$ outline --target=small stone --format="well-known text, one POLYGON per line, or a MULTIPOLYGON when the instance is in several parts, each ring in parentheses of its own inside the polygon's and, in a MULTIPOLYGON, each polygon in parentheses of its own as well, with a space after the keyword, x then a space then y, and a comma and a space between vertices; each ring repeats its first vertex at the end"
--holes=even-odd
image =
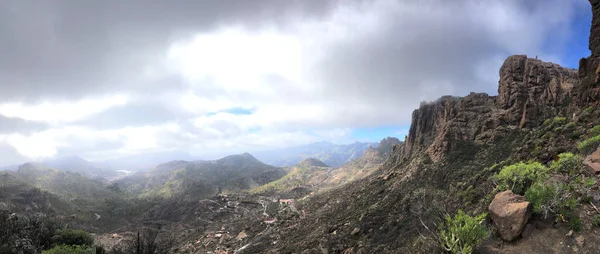
POLYGON ((359 233, 360 229, 358 228, 354 228, 352 232, 351 231, 351 235, 355 235, 359 233))
POLYGON ((241 231, 235 238, 236 241, 240 241, 244 239, 248 236, 245 232, 246 231, 241 231))
POLYGON ((565 235, 569 237, 573 235, 573 230, 571 230, 565 235))
POLYGON ((575 237, 575 242, 576 240, 577 246, 579 246, 581 249, 584 246, 585 242, 585 237, 580 235, 580 236, 575 237))

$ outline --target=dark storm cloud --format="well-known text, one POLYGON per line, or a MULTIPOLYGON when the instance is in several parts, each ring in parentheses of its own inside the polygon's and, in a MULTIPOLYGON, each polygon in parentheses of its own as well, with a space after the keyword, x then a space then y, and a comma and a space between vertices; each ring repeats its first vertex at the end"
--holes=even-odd
POLYGON ((511 54, 524 54, 556 57, 545 61, 555 60, 557 55, 545 52, 543 46, 548 38, 557 43, 568 27, 568 18, 573 12, 572 4, 567 1, 555 1, 535 4, 536 9, 531 9, 532 3, 527 4, 517 1, 493 2, 489 1, 398 1, 398 11, 381 11, 379 18, 383 20, 375 32, 369 31, 366 35, 353 40, 341 41, 331 45, 327 54, 313 69, 317 77, 325 86, 320 87, 322 94, 333 100, 351 102, 365 105, 365 111, 354 115, 351 121, 376 126, 383 124, 409 124, 410 112, 417 107, 422 100, 433 100, 444 95, 466 96, 471 91, 495 94, 497 90, 498 72, 503 60, 511 54), (401 9, 414 9, 414 12, 405 12, 401 9), (484 3, 490 8, 485 12, 484 3))
MULTIPOLYGON (((342 134, 355 127, 408 126, 412 110, 423 100, 433 100, 443 95, 466 95, 471 91, 493 93, 497 90, 498 70, 504 59, 511 54, 539 55, 542 60, 558 60, 573 17, 573 1, 589 10, 587 0, 507 1, 479 0, 363 0, 352 1, 330 0, 105 0, 101 1, 51 0, 42 1, 8 0, 0 2, 0 102, 18 101, 30 111, 34 101, 69 104, 81 98, 96 99, 109 94, 124 94, 128 103, 89 116, 76 110, 83 120, 57 115, 65 119, 53 119, 50 131, 27 137, 11 137, 13 142, 27 142, 18 148, 21 154, 34 157, 48 154, 55 149, 58 156, 79 154, 100 158, 122 154, 131 154, 148 149, 182 149, 197 153, 225 154, 241 147, 250 149, 254 146, 275 147, 305 142, 314 138, 325 139, 326 135, 311 135, 314 130, 341 130, 342 134), (239 55, 228 56, 229 47, 241 47, 254 43, 261 44, 269 41, 238 40, 233 43, 194 46, 219 52, 224 55, 195 55, 193 46, 183 53, 198 57, 220 62, 228 70, 208 71, 196 80, 185 75, 196 70, 194 58, 182 69, 178 59, 165 59, 168 49, 175 44, 184 48, 200 33, 212 38, 222 36, 222 26, 243 26, 243 37, 259 37, 262 32, 288 38, 299 45, 264 50, 254 44, 246 48, 262 53, 246 55, 255 58, 298 48, 302 55, 289 61, 302 61, 302 74, 269 66, 281 64, 278 58, 240 59, 239 55), (235 84, 227 84, 219 75, 235 75, 245 70, 243 65, 227 64, 239 62, 259 65, 260 85, 245 90, 243 78, 235 79, 235 84), (210 114, 236 108, 252 109, 252 115, 210 114), (156 127, 167 123, 174 123, 174 128, 156 127), (156 147, 144 142, 156 139, 156 147)), ((0 118, 0 134, 44 129, 48 126, 22 120, 0 118)), ((19 154, 0 143, 0 163, 19 154)))
POLYGON ((12 117, 8 117, 0 114, 0 134, 9 134, 14 133, 27 134, 38 131, 41 131, 49 128, 50 126, 44 123, 37 122, 25 120, 20 118, 12 117))
POLYGON ((278 23, 288 19, 318 17, 331 9, 333 1, 311 0, 307 1, 295 0, 291 1, 269 0, 254 1, 240 0, 208 0, 204 1, 188 0, 175 1, 145 0, 122 1, 118 0, 96 1, 80 1, 52 0, 46 1, 10 0, 0 3, 0 82, 3 92, 0 99, 21 100, 35 100, 41 97, 78 97, 96 92, 113 92, 124 89, 142 90, 144 84, 135 84, 136 78, 149 63, 159 61, 170 43, 185 38, 190 34, 210 30, 221 24, 237 24, 248 26, 278 23))

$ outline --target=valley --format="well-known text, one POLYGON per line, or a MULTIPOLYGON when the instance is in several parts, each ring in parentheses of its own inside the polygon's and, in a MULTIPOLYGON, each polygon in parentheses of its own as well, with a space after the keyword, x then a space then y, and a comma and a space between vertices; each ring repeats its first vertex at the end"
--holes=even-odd
POLYGON ((330 167, 318 159, 308 158, 293 166, 284 168, 267 165, 248 153, 227 156, 217 160, 207 161, 190 161, 176 160, 157 165, 154 169, 139 171, 123 177, 111 180, 85 173, 85 166, 78 171, 76 166, 92 164, 80 158, 70 158, 50 163, 25 163, 15 170, 2 172, 0 204, 0 209, 25 215, 43 214, 47 218, 63 222, 74 228, 86 230, 94 235, 96 244, 110 251, 135 238, 138 231, 152 229, 174 238, 175 253, 196 253, 200 252, 229 253, 235 250, 250 248, 249 241, 264 234, 268 239, 271 231, 282 225, 297 227, 300 219, 305 217, 305 211, 297 209, 296 204, 310 196, 357 179, 364 178, 380 165, 391 152, 393 146, 402 143, 394 138, 387 138, 375 147, 366 149, 362 156, 338 168, 330 167), (66 165, 61 169, 49 165, 66 165), (75 167, 68 163, 76 160, 75 167))
MULTIPOLYGON (((196 86, 177 96, 165 92, 165 108, 153 109, 156 114, 140 120, 139 126, 98 131, 97 141, 82 126, 87 118, 48 114, 72 125, 60 130, 83 136, 82 153, 98 156, 123 154, 109 159, 86 160, 79 156, 51 157, 57 154, 77 154, 77 150, 67 146, 70 136, 56 133, 56 141, 34 143, 21 134, 1 136, 12 148, 0 151, 32 155, 26 158, 50 158, 12 165, 27 156, 19 157, 0 170, 0 254, 130 254, 207 253, 214 254, 288 254, 447 253, 600 253, 600 0, 584 1, 592 15, 588 44, 591 55, 580 59, 578 69, 568 68, 539 57, 514 53, 516 46, 493 51, 504 56, 497 71, 495 96, 480 91, 446 96, 412 105, 406 137, 381 137, 389 123, 400 124, 404 109, 390 106, 404 101, 375 89, 388 78, 361 72, 372 64, 364 64, 357 70, 348 70, 320 57, 326 50, 313 50, 314 44, 332 44, 362 29, 380 27, 390 14, 374 15, 345 29, 333 29, 329 21, 278 30, 302 32, 302 39, 286 45, 297 53, 282 56, 283 63, 315 53, 324 65, 306 72, 326 72, 328 79, 343 73, 342 86, 329 89, 295 87, 283 93, 282 87, 295 85, 302 75, 284 68, 305 70, 303 64, 259 66, 259 61, 243 62, 239 77, 211 65, 236 65, 235 56, 253 50, 226 50, 224 62, 186 59, 180 45, 169 47, 169 58, 184 58, 194 66, 181 78, 168 76, 168 85, 189 82, 196 86), (196 94, 213 94, 212 84, 220 82, 233 99, 204 100, 196 94), (309 27, 333 37, 323 41, 305 39, 309 27), (263 108, 241 98, 259 89, 256 101, 269 101, 263 108), (317 100, 327 98, 322 108, 305 101, 296 107, 285 107, 306 98, 317 100), (385 121, 369 104, 380 106, 386 117, 398 115, 399 121, 385 121), (313 142, 327 137, 332 140, 352 139, 354 143, 313 142), (362 104, 349 95, 377 97, 362 104), (271 73, 271 67, 294 77, 287 79, 271 73), (272 91, 262 86, 264 79, 277 84, 272 91), (254 150, 223 155, 224 150, 238 151, 255 146, 254 150), (205 160, 184 150, 207 154, 205 160), (207 74, 194 72, 198 66, 208 69, 207 74), (174 120, 172 111, 186 107, 174 120), (160 120, 165 124, 153 126, 144 123, 160 120), (310 131, 296 131, 310 125, 310 131), (254 70, 265 75, 250 75, 254 70), (338 112, 324 110, 339 107, 338 112), (342 128, 351 122, 354 128, 342 128)), ((429 68, 442 72, 433 62, 465 52, 442 52, 407 65, 396 64, 397 58, 374 65, 381 75, 402 67, 414 72, 429 68)), ((414 80, 407 79, 405 100, 437 90, 454 92, 463 90, 446 88, 444 80, 427 80, 438 86, 411 90, 414 80)), ((146 106, 141 98, 155 92, 150 84, 143 95, 110 98, 98 104, 120 107, 128 103, 146 106)), ((16 104, 0 107, 27 115, 35 122, 46 115, 22 109, 16 104)), ((336 52, 344 61, 369 57, 356 53, 353 44, 346 45, 353 53, 336 52)), ((201 52, 208 45, 222 42, 197 36, 202 46, 186 53, 201 52)), ((343 10, 333 21, 351 19, 352 8, 343 10)), ((275 51, 280 48, 249 40, 248 45, 275 51)), ((452 39, 449 43, 479 51, 479 44, 458 43, 452 39)), ((384 58, 376 52, 384 43, 371 45, 365 52, 384 58)), ((253 58, 279 59, 279 54, 258 53, 253 58)), ((180 29, 163 33, 176 35, 195 22, 183 22, 180 29)), ((141 75, 154 82, 153 64, 141 75)), ((228 31, 225 36, 242 41, 246 35, 228 31)), ((113 125, 109 117, 99 117, 95 125, 113 125)), ((39 128, 58 128, 58 121, 50 120, 39 128)), ((479 73, 489 68, 480 62, 472 62, 479 73)), ((82 99, 81 106, 108 110, 82 99)), ((385 39, 366 32, 367 41, 385 39)), ((454 37, 436 25, 432 31, 454 37)), ((485 27, 475 27, 473 34, 483 33, 485 27)), ((131 120, 121 110, 120 121, 131 120)), ((317 14, 310 22, 320 22, 322 17, 317 14)), ((269 17, 280 11, 260 12, 269 17)), ((375 6, 387 10, 391 3, 375 6)), ((39 140, 52 139, 37 133, 39 140)), ((450 67, 459 76, 467 75, 450 67)), ((421 73, 417 79, 431 78, 421 73)), ((467 83, 481 80, 464 78, 467 83)), ((407 28, 391 26, 395 31, 407 28)))

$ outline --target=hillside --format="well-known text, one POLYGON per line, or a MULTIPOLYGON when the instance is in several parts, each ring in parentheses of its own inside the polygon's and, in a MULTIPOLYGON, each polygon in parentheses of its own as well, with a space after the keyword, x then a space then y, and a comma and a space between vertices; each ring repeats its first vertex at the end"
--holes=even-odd
POLYGON ((17 212, 41 212, 45 214, 68 213, 74 211, 70 204, 62 200, 57 196, 34 187, 22 181, 10 173, 0 173, 0 210, 7 210, 17 212))
POLYGON ((240 190, 244 190, 263 185, 280 178, 286 174, 283 169, 264 164, 249 154, 245 153, 240 155, 231 155, 215 161, 174 161, 159 165, 153 170, 146 172, 140 172, 115 182, 119 187, 136 195, 169 197, 180 194, 191 195, 197 197, 206 197, 218 194, 223 191, 230 192, 240 190))
POLYGON ((389 137, 384 139, 374 148, 370 148, 365 151, 362 156, 331 171, 328 178, 322 183, 321 188, 326 189, 340 186, 349 182, 361 179, 368 176, 378 169, 390 155, 395 147, 399 147, 402 143, 397 138, 389 137))
POLYGON ((313 158, 309 158, 292 167, 289 168, 287 174, 281 178, 267 184, 255 188, 251 190, 251 193, 257 193, 274 196, 281 196, 285 198, 300 198, 318 189, 323 182, 328 178, 332 168, 328 167, 325 163, 313 158))
POLYGON ((106 197, 112 195, 110 191, 102 182, 90 179, 77 173, 51 168, 39 163, 27 163, 20 166, 17 171, 10 173, 20 180, 30 185, 49 192, 68 200, 91 200, 106 197))
POLYGON ((314 158, 310 158, 306 159, 294 166, 289 168, 288 174, 281 178, 266 185, 261 186, 252 190, 253 193, 260 193, 274 195, 280 195, 286 197, 294 197, 298 198, 310 193, 324 190, 341 186, 349 182, 363 178, 369 175, 380 166, 390 154, 394 146, 402 144, 397 138, 388 137, 384 139, 374 148, 370 147, 359 157, 337 168, 331 168, 321 161, 314 158))
POLYGON ((260 160, 270 165, 282 167, 290 167, 295 165, 308 158, 312 158, 317 159, 332 167, 338 167, 359 157, 370 147, 377 146, 377 143, 365 143, 357 142, 345 145, 340 145, 327 142, 317 142, 312 144, 265 151, 255 152, 254 155, 260 160))
MULTIPOLYGON (((262 237, 250 243, 243 253, 319 253, 436 253, 443 252, 439 243, 439 228, 445 215, 453 216, 461 209, 472 215, 488 212, 493 213, 490 203, 507 189, 524 196, 518 204, 523 206, 521 224, 504 224, 507 228, 499 227, 503 215, 488 216, 482 223, 491 232, 476 252, 485 253, 596 253, 600 238, 594 233, 597 226, 598 184, 593 162, 600 153, 587 157, 600 144, 599 76, 600 54, 600 0, 592 2, 593 22, 590 39, 591 56, 580 61, 580 72, 519 54, 508 57, 500 70, 498 97, 475 92, 463 97, 446 96, 430 103, 423 103, 413 114, 409 134, 404 143, 395 149, 381 167, 370 176, 324 193, 308 197, 297 205, 306 217, 283 222, 266 237, 262 237), (533 171, 540 177, 525 181, 503 176, 509 174, 526 174, 533 171), (552 201, 542 195, 555 195, 556 203, 539 203, 552 201), (551 217, 547 220, 542 210, 549 206, 551 217), (517 231, 507 241, 507 230, 517 231), (521 182, 503 184, 504 179, 521 182), (541 194, 540 191, 550 191, 555 194, 541 194)), ((515 209, 506 205, 500 209, 515 209)))

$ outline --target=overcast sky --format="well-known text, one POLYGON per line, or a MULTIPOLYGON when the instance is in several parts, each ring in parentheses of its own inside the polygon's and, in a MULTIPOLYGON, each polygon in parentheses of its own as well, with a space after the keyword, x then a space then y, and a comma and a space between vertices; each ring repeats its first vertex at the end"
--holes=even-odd
POLYGON ((139 0, 72 1, 68 0, 3 0, 0 6, 0 165, 55 156, 79 155, 90 160, 108 159, 125 155, 176 149, 207 157, 322 141, 347 143, 357 140, 378 140, 391 134, 403 139, 410 122, 411 112, 424 100, 432 100, 443 95, 466 95, 469 91, 496 93, 499 67, 509 54, 524 54, 576 68, 578 59, 587 55, 587 41, 591 13, 587 0, 502 1, 486 0, 359 0, 355 1, 323 0, 191 0, 187 1, 139 0))

